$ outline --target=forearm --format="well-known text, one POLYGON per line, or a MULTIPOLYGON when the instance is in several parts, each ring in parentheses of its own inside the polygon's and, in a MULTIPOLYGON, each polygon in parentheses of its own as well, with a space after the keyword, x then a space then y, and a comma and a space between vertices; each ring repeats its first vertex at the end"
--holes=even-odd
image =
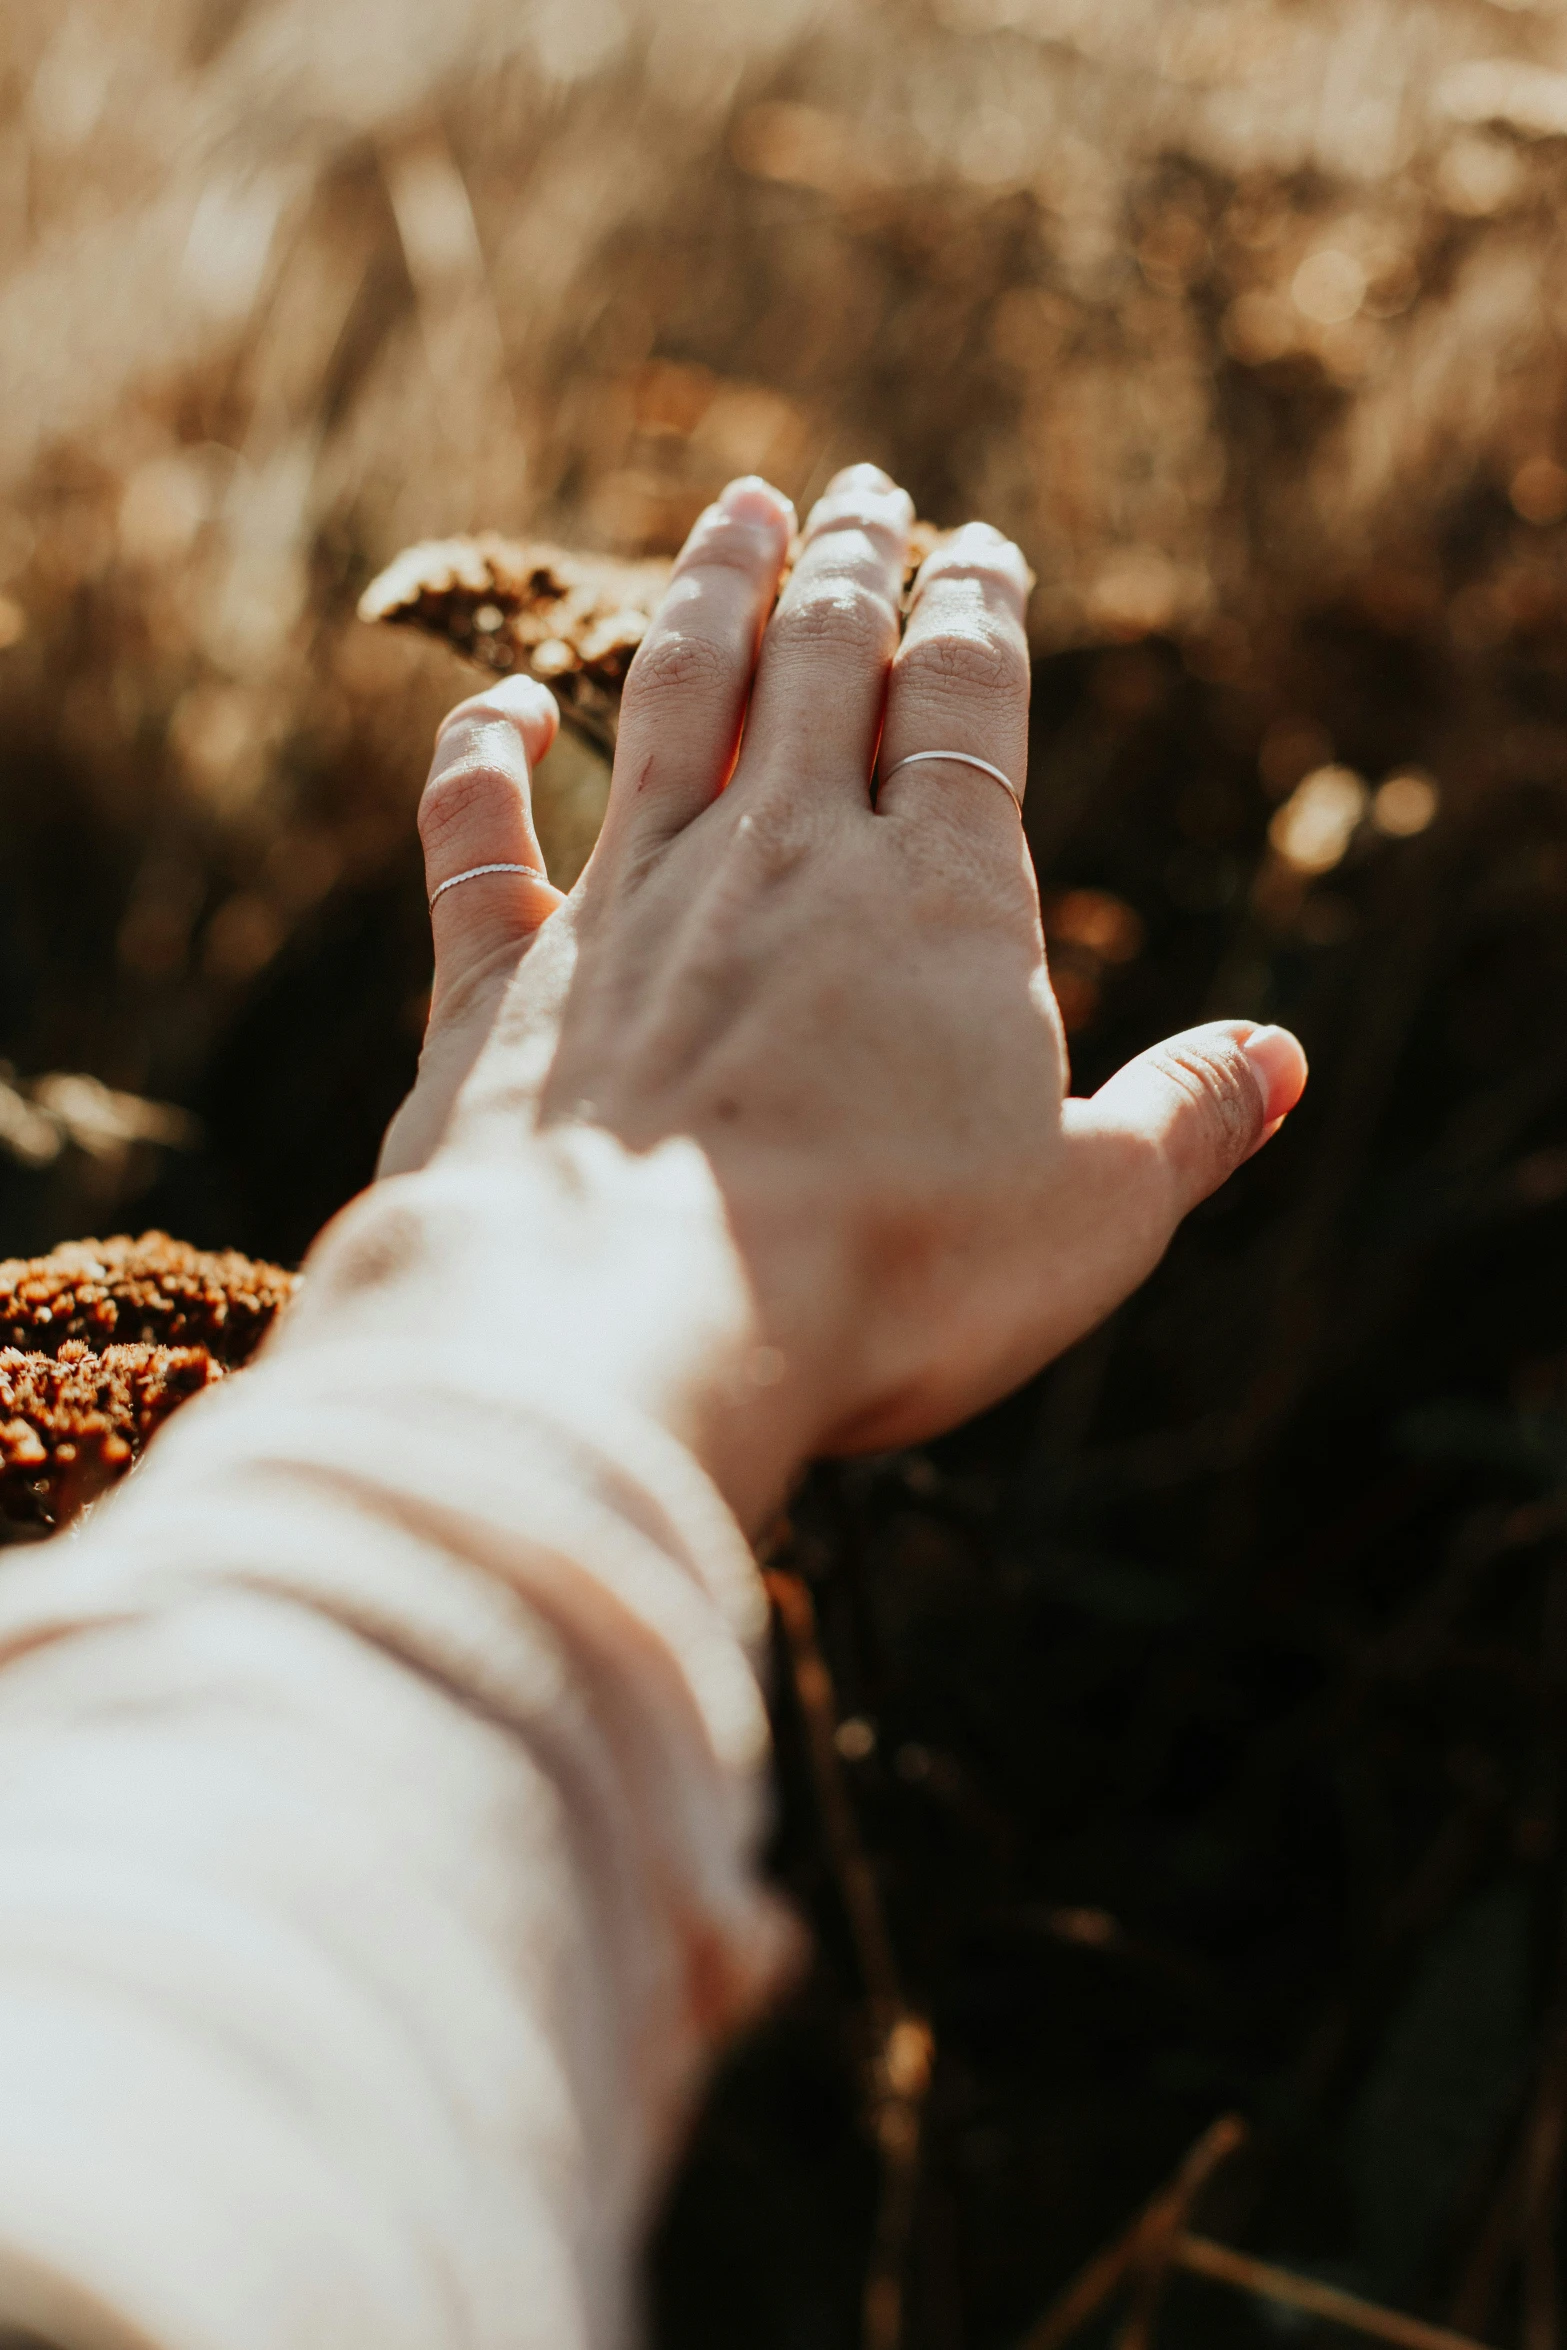
POLYGON ((657 1331, 604 1306, 602 1232, 548 1210, 551 1182, 440 1170, 362 1203, 320 1252, 309 1309, 245 1379, 169 1431, 146 1469, 83 1537, 0 1579, 0 2315, 68 2343, 140 2339, 219 2350, 234 2344, 612 2342, 623 2332, 629 2263, 647 2197, 711 2047, 772 1979, 784 1939, 750 1872, 764 1724, 751 1660, 762 1617, 750 1556, 723 1501, 670 1423, 695 1405, 691 1362, 732 1371, 702 1220, 665 1226, 661 1281, 683 1277, 707 1301, 673 1328, 662 1356, 686 1402, 660 1410, 657 1331))

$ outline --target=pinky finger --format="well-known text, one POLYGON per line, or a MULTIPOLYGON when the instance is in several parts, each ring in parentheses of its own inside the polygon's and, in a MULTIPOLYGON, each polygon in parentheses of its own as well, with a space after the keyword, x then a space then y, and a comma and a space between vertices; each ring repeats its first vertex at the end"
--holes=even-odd
POLYGON ((548 879, 531 812, 531 771, 553 743, 559 723, 555 701, 546 688, 529 678, 513 676, 460 703, 442 723, 418 814, 436 959, 433 1007, 511 949, 521 948, 563 898, 548 879))

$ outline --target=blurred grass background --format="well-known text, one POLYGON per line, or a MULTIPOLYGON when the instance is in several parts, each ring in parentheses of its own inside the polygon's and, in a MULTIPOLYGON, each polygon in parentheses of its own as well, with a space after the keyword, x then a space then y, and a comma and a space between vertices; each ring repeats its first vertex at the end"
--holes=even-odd
MULTIPOLYGON (((355 623, 359 588, 407 540, 487 525, 632 553, 668 549, 730 473, 763 469, 805 506, 840 462, 878 458, 939 524, 980 512, 1019 537, 1040 577, 1029 829, 1082 1087, 1162 1032, 1218 1012, 1286 1018, 1311 1052, 1313 1088, 1283 1139, 1196 1219, 1146 1293, 1016 1400, 923 1454, 820 1472, 801 1501, 795 1539, 847 1715, 841 1746, 904 1970, 937 2044, 903 2333, 923 2350, 1006 2344, 1223 2105, 1257 2129, 1214 2193, 1211 2225, 1265 2254, 1531 2350, 1560 2341, 1563 1691, 1567 1681, 1567 242, 1567 11, 1478 0, 141 0, 137 0, 12 0, 0 29, 0 964, 0 1250, 141 1222, 291 1260, 360 1182, 414 1060, 429 963, 412 815, 434 717, 469 684, 447 654, 355 623), (201 1123, 77 1120, 39 1148, 28 1083, 62 1070, 180 1107, 201 1123)), ((876 2183, 855 2080, 860 1989, 786 1695, 777 1866, 819 1928, 811 1981, 725 2076, 661 2228, 654 2332, 667 2349, 837 2350, 856 2342, 876 2183)), ((1168 2345, 1259 2343, 1279 2329, 1254 2305, 1185 2281, 1158 2314, 1168 2345)), ((567 747, 539 778, 556 878, 581 863, 603 779, 567 747)))

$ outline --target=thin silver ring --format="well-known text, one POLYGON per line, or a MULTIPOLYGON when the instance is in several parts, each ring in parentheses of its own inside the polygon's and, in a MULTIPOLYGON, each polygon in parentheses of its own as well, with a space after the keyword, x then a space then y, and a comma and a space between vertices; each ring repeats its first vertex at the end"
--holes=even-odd
POLYGON ((483 864, 465 870, 445 880, 429 897, 428 904, 432 909, 437 900, 450 889, 473 879, 494 874, 510 874, 523 875, 547 884, 547 876, 534 867, 525 864, 500 862, 483 864))
POLYGON ((903 768, 912 764, 934 761, 945 761, 964 765, 981 772, 1003 786, 1017 807, 1021 810, 1021 796, 1002 769, 979 757, 956 750, 927 750, 905 756, 880 778, 882 786, 903 768))

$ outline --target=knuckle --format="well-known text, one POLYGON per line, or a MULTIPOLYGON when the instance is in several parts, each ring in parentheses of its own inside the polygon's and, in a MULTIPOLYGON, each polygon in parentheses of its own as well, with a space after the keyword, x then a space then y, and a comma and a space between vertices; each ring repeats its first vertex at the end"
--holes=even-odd
POLYGON ((896 625, 889 595, 866 580, 843 571, 801 583, 786 596, 770 624, 775 643, 787 656, 807 659, 829 650, 876 658, 884 657, 896 625))
POLYGON ((542 723, 551 724, 558 713, 548 686, 523 672, 512 672, 504 676, 492 677, 480 690, 454 705, 440 720, 436 729, 437 749, 454 739, 495 728, 508 735, 542 723))
POLYGON ((1161 1049, 1156 1059, 1164 1077, 1198 1115, 1174 1121, 1173 1138, 1176 1153, 1193 1173, 1213 1172, 1216 1180, 1236 1164, 1256 1140, 1263 1122, 1263 1105, 1256 1080, 1238 1046, 1225 1043, 1186 1043, 1176 1040, 1161 1049))
POLYGON ((731 654, 711 638, 694 630, 660 630, 645 638, 629 669, 624 699, 633 712, 661 712, 667 705, 693 695, 705 697, 733 685, 735 664, 731 654))
POLYGON ((776 578, 781 549, 778 534, 746 517, 729 515, 718 510, 678 561, 675 571, 684 578, 712 569, 739 574, 749 585, 776 578))
POLYGON ((793 791, 758 779, 748 790, 746 803, 730 837, 729 854, 737 871, 744 875, 747 886, 768 890, 786 882, 825 851, 829 858, 838 832, 836 814, 793 791))
POLYGON ((1010 612, 1020 612, 1032 584, 1032 575, 1019 547, 998 535, 981 542, 967 530, 931 554, 921 570, 917 592, 921 595, 945 589, 949 592, 969 582, 988 598, 997 601, 1010 612))
POLYGON ((899 657, 898 667, 903 689, 942 702, 1026 694, 1029 673, 1025 654, 1010 638, 988 628, 973 626, 965 628, 947 628, 909 639, 899 657))
POLYGON ((899 565, 915 510, 907 493, 899 487, 845 478, 828 489, 811 510, 806 527, 807 541, 818 546, 836 535, 851 534, 882 541, 887 548, 897 547, 899 565))
POLYGON ((419 834, 426 851, 431 851, 458 837, 490 827, 498 817, 513 817, 520 797, 517 780, 504 767, 477 756, 447 768, 431 778, 421 796, 417 817, 419 834))
POLYGON ((766 880, 779 881, 790 875, 810 852, 812 827, 806 812, 792 798, 761 792, 742 818, 736 832, 735 847, 748 866, 766 880))

